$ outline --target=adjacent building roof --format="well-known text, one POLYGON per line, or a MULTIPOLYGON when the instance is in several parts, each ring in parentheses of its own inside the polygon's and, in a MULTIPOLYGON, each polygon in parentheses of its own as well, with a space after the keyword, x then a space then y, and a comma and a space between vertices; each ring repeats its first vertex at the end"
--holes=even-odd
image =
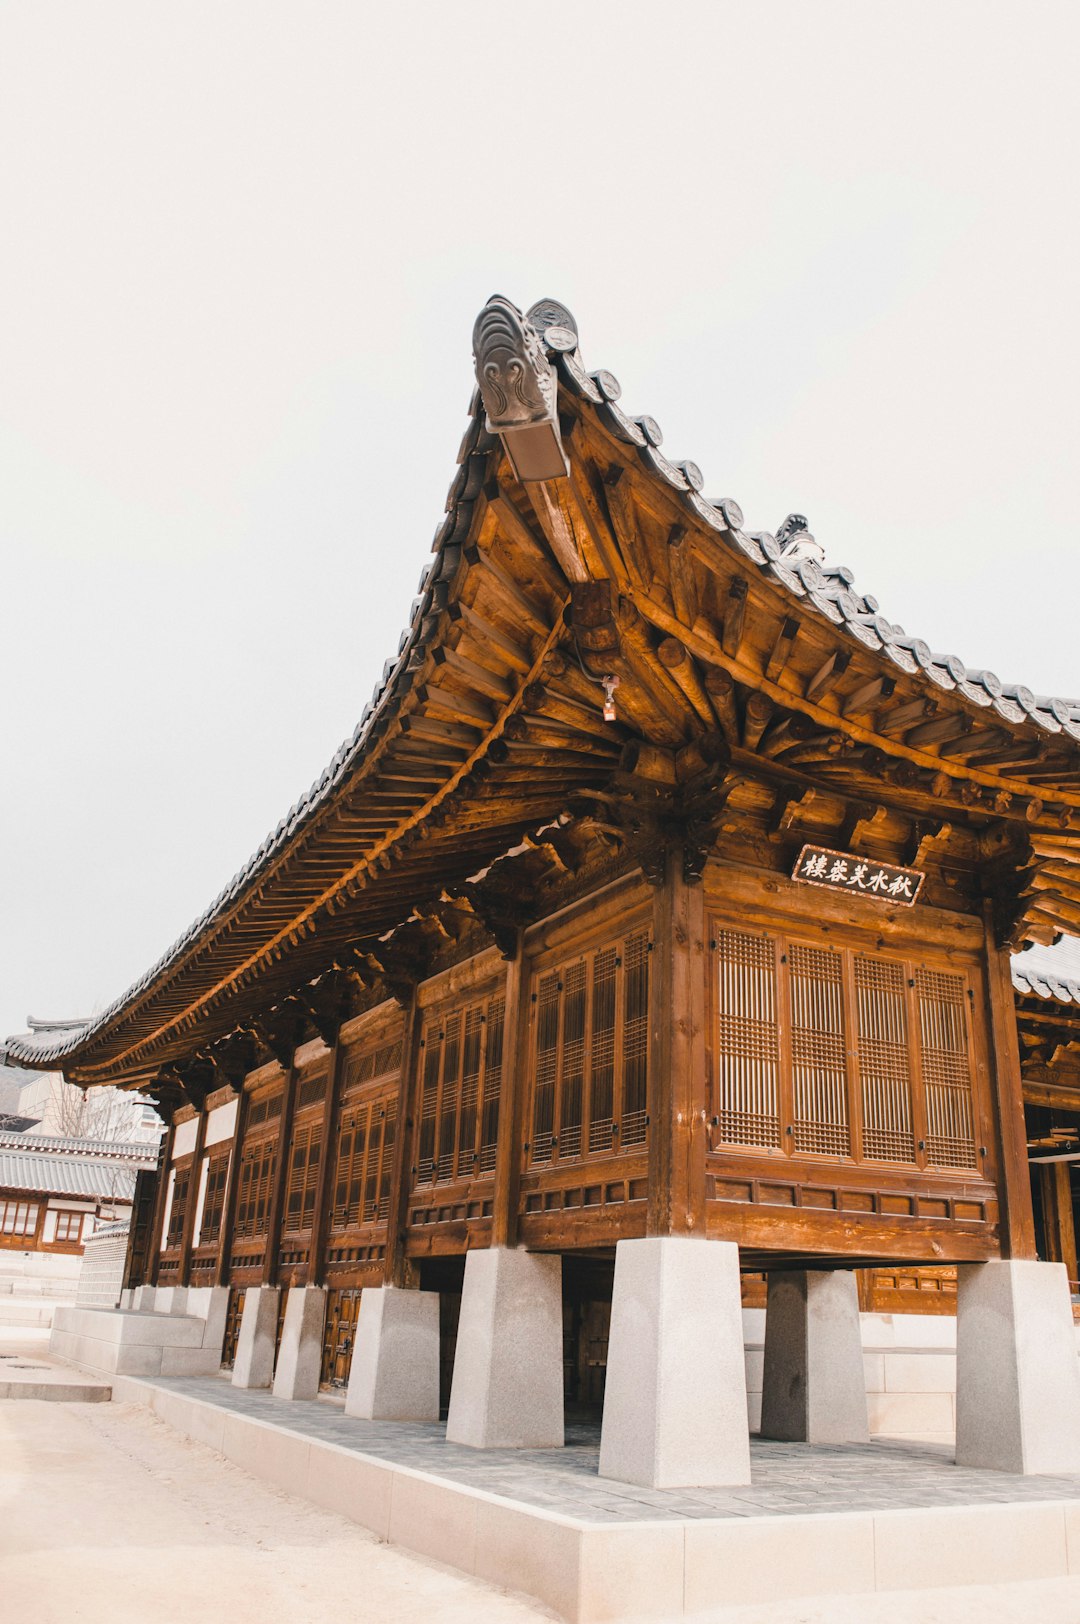
POLYGON ((1062 937, 1058 943, 1048 946, 1035 946, 1012 958, 1012 978, 1014 987, 1021 994, 1055 1001, 1059 1003, 1080 1005, 1080 938, 1062 937))
MULTIPOLYGON (((1043 696, 931 647, 887 618, 846 567, 821 564, 804 520, 793 514, 774 533, 746 528, 737 502, 707 497, 698 465, 668 458, 655 420, 625 412, 613 374, 584 368, 573 317, 553 300, 540 301, 525 318, 507 300, 493 298, 476 321, 474 347, 478 385, 446 505, 408 622, 353 735, 205 912, 141 979, 83 1029, 7 1041, 9 1058, 34 1067, 62 1066, 71 1080, 147 1082, 334 963, 335 954, 375 945, 422 903, 460 884, 563 810, 569 798, 609 781, 624 746, 643 739, 674 749, 704 713, 701 672, 718 671, 805 724, 843 735, 847 748, 908 774, 894 784, 938 810, 1005 829, 1004 874, 1030 864, 1034 874, 1010 925, 1015 938, 1048 941, 1080 917, 1080 703, 1043 696), (624 669, 617 724, 599 727, 599 670, 584 663, 606 638, 624 669), (576 592, 592 585, 611 591, 618 609, 590 638, 579 634, 576 592), (679 676, 649 673, 659 641, 676 639, 679 676), (768 638, 765 656, 738 636, 747 604, 768 638), (658 552, 641 540, 646 521, 664 538, 658 552)), ((823 756, 813 773, 844 770, 823 756)), ((750 757, 758 740, 734 741, 750 757)))
POLYGON ((130 1202, 134 1196, 136 1169, 131 1163, 85 1156, 35 1153, 13 1148, 9 1140, 0 1144, 0 1192, 13 1191, 66 1195, 84 1199, 106 1199, 130 1202))
POLYGON ((35 1134, 19 1131, 16 1137, 0 1128, 0 1149, 5 1149, 112 1162, 121 1161, 154 1168, 157 1162, 157 1145, 143 1141, 125 1141, 35 1134))

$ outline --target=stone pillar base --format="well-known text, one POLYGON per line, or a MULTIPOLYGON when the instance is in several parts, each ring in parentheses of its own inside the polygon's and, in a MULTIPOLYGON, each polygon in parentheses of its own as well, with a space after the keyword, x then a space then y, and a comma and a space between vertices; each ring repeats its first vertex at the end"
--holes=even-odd
POLYGON ((738 1249, 733 1243, 681 1237, 652 1237, 620 1241, 617 1247, 599 1471, 601 1476, 649 1487, 727 1486, 751 1482, 738 1249))
POLYGON ((439 1361, 440 1355, 439 1294, 386 1285, 362 1290, 344 1412, 358 1419, 437 1422, 439 1418, 439 1361))
POLYGON ((869 1443, 868 1413, 856 1278, 853 1272, 774 1271, 769 1274, 765 1338, 761 1437, 819 1444, 869 1443))
POLYGON ((564 1441, 561 1258, 500 1247, 467 1253, 446 1439, 479 1448, 528 1448, 561 1447, 564 1441))
POLYGON ((230 1292, 227 1286, 193 1287, 188 1289, 187 1314, 203 1319, 206 1327, 203 1339, 203 1347, 208 1350, 213 1349, 220 1356, 223 1348, 230 1292))
POLYGON ((231 1384, 244 1388, 269 1388, 273 1378, 279 1295, 279 1287, 264 1287, 248 1288, 245 1295, 231 1384))
POLYGON ((1066 1270, 1063 1264, 1020 1260, 997 1260, 978 1265, 962 1265, 958 1271, 956 1464, 1027 1474, 1080 1472, 1080 1373, 1066 1270))
POLYGON ((272 1390, 275 1398, 290 1400, 312 1400, 318 1395, 321 1371, 326 1298, 326 1289, 312 1286, 292 1287, 288 1292, 282 1334, 277 1357, 272 1390))
POLYGON ((153 1303, 154 1312, 176 1315, 182 1315, 187 1313, 188 1288, 183 1286, 156 1287, 153 1303))

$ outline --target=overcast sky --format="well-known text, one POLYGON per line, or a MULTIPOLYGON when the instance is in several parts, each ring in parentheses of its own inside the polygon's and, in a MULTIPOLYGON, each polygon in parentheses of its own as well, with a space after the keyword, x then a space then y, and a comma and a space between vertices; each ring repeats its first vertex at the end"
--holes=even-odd
POLYGON ((1080 694, 1078 515, 1077 121, 1078 7, 1045 3, 720 3, 374 4, 44 4, 0 4, 0 506, 3 792, 0 796, 0 1033, 36 1017, 91 1015, 125 989, 213 898, 351 732, 404 622, 444 504, 471 389, 470 325, 488 294, 561 298, 577 315, 585 360, 620 377, 626 409, 657 417, 670 455, 700 462, 708 494, 736 497, 751 529, 774 529, 792 509, 908 632, 1043 693, 1080 694))

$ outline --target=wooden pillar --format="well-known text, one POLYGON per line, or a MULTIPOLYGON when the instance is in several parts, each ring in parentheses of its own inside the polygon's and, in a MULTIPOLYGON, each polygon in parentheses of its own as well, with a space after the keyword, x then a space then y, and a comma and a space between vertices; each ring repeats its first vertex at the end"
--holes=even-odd
POLYGON ((289 1064, 284 1081, 279 1147, 268 1214, 266 1248, 262 1273, 262 1284, 269 1286, 277 1283, 281 1234, 288 1180, 293 1120, 297 1087, 297 1072, 294 1064, 289 1064))
POLYGON ((1018 1033, 1008 953, 997 945, 994 929, 992 901, 988 898, 983 905, 989 1005, 992 1085, 1000 1148, 999 1194, 1001 1201, 1001 1256, 1012 1259, 1034 1259, 1037 1255, 1023 1107, 1018 1033))
POLYGON ((650 976, 649 1183, 648 1234, 653 1235, 704 1235, 705 1222, 705 923, 703 886, 686 882, 682 844, 673 841, 666 853, 663 881, 655 891, 653 941, 650 976))
POLYGON ((1070 1283, 1075 1286, 1078 1276, 1077 1250, 1069 1162, 1054 1162, 1039 1165, 1038 1172, 1040 1180, 1048 1261, 1065 1263, 1070 1283))
POLYGON ((240 1176, 240 1166, 250 1095, 244 1088, 241 1080, 238 1093, 237 1112, 230 1158, 219 1240, 219 1247, 215 1278, 215 1285, 228 1285, 230 1278, 230 1259, 240 1176))
POLYGON ((491 1246, 514 1246, 517 1237, 518 1197, 522 1160, 523 1127, 526 1087, 526 1060, 523 1017, 525 968, 522 930, 518 929, 514 954, 506 966, 502 1083, 496 1155, 491 1246))
POLYGON ((184 1214, 177 1274, 177 1284, 185 1286, 189 1284, 188 1278, 201 1179, 201 1163, 204 1147, 208 1113, 204 1105, 200 1108, 196 1123, 196 1136, 192 1158, 187 1207, 184 1214))
POLYGON ((415 1076, 419 1061, 419 1037, 422 1018, 416 986, 405 1005, 402 1055, 397 1107, 397 1119, 388 1214, 384 1275, 386 1283, 398 1286, 414 1286, 418 1284, 418 1272, 405 1255, 405 1246, 412 1146, 415 1128, 411 1112, 416 1095, 415 1076))
POLYGON ((328 1062, 327 1089, 322 1120, 320 1162, 316 1186, 315 1209, 312 1228, 307 1279, 309 1284, 320 1284, 323 1279, 332 1195, 332 1167, 340 1110, 341 1077, 344 1061, 345 1048, 338 1035, 335 1039, 328 1062))
POLYGON ((175 1137, 175 1121, 171 1118, 160 1153, 158 1179, 152 1227, 151 1245, 147 1283, 156 1286, 158 1281, 165 1207, 171 1169, 172 1150, 175 1137))

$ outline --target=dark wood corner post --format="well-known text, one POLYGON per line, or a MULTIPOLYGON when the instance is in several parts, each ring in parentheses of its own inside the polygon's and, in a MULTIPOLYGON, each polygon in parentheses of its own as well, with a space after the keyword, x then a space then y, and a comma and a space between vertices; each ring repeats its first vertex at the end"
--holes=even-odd
POLYGON ((154 1286, 158 1283, 167 1195, 172 1165, 172 1151, 175 1138, 175 1122, 171 1117, 159 1154, 158 1173, 147 1274, 147 1283, 154 1286))
POLYGON ((185 1208, 177 1275, 177 1283, 182 1286, 189 1285, 190 1265, 202 1170, 201 1164, 204 1151, 208 1112, 203 1100, 198 1109, 187 1202, 185 1208))
POLYGON ((524 931, 518 927, 512 953, 508 954, 505 988, 502 1083, 496 1156, 491 1245, 504 1247, 516 1245, 526 1086, 526 1058, 525 1037, 526 1017, 524 931))
POLYGON ((673 839, 664 854, 663 872, 654 888, 653 933, 650 979, 649 1185, 648 1232, 651 1236, 705 1234, 705 1063, 705 966, 706 956, 704 890, 699 880, 689 876, 683 842, 673 839))
POLYGON ((990 1059, 993 1073, 992 1088, 1000 1147, 999 1193, 1002 1207, 1000 1224, 1002 1257, 1017 1259, 1034 1259, 1037 1255, 1020 1067, 1020 1049, 1008 950, 998 945, 991 900, 984 901, 984 927, 990 1024, 990 1059))
POLYGON ((395 1135, 384 1266, 384 1283, 401 1287, 419 1287, 419 1271, 406 1254, 407 1211, 411 1180, 412 1151, 417 1127, 413 1115, 416 1092, 415 1082, 420 1063, 420 1034, 422 1017, 419 1003, 417 986, 413 985, 410 994, 398 998, 404 1013, 403 1041, 397 1107, 397 1130, 395 1135))
POLYGON ((315 1208, 309 1255, 308 1284, 323 1285, 332 1201, 332 1184, 338 1124, 340 1117, 342 1079, 345 1051, 339 1032, 334 1039, 329 1056, 326 1091, 322 1121, 320 1157, 315 1196, 315 1208))
POLYGON ((230 1281, 232 1246, 240 1179, 240 1167, 250 1096, 241 1079, 236 1085, 238 1089, 237 1111, 227 1176, 227 1182, 219 1241, 219 1247, 215 1278, 215 1285, 228 1285, 230 1281))
POLYGON ((268 1213, 266 1244, 261 1283, 265 1286, 272 1286, 278 1283, 280 1247, 291 1154, 292 1130, 297 1089, 297 1071, 294 1063, 290 1063, 286 1071, 283 1092, 280 1136, 268 1213))

